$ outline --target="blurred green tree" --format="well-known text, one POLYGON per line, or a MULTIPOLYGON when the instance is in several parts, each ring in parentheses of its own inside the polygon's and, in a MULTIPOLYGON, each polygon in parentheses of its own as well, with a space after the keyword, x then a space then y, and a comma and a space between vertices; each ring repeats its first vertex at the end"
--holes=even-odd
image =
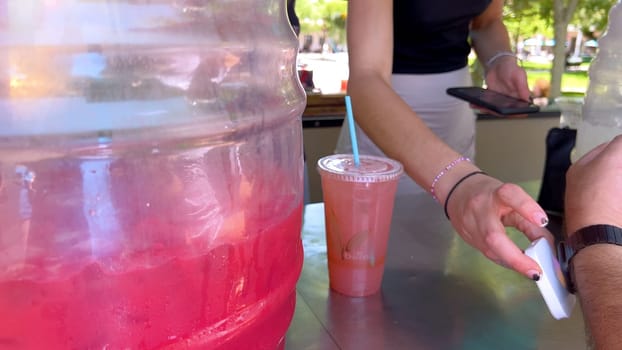
POLYGON ((337 44, 345 45, 346 39, 346 32, 347 4, 347 0, 296 0, 296 11, 301 23, 301 32, 307 34, 320 33, 325 39, 330 38, 337 44))
POLYGON ((552 37, 553 33, 553 29, 549 23, 541 17, 538 0, 506 0, 504 8, 504 22, 508 30, 512 45, 516 46, 519 41, 532 37, 538 33, 546 37, 552 37))
POLYGON ((619 0, 543 0, 534 2, 539 3, 541 17, 553 25, 555 44, 553 51, 554 56, 550 81, 551 85, 549 97, 552 99, 561 95, 561 80, 566 67, 567 53, 566 41, 568 26, 572 21, 579 23, 578 27, 583 29, 588 28, 591 32, 605 28, 607 20, 607 16, 609 9, 619 0))

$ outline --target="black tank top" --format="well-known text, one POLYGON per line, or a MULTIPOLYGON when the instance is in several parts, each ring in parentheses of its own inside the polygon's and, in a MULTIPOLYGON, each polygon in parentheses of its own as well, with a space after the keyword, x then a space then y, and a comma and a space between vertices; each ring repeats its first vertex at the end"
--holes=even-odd
POLYGON ((468 40, 470 23, 472 19, 482 13, 493 0, 394 0, 393 20, 394 28, 393 73, 404 74, 442 73, 466 67, 471 48, 468 40))

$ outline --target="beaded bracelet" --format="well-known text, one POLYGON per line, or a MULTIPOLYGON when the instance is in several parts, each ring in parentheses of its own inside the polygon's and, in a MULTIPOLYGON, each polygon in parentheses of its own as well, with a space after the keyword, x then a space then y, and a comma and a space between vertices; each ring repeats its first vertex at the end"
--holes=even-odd
POLYGON ((450 170, 458 164, 463 161, 466 161, 471 162, 470 158, 463 156, 461 156, 456 159, 450 163, 436 175, 432 182, 430 189, 430 193, 434 199, 435 200, 440 203, 439 199, 438 198, 435 194, 435 186, 442 176, 443 176, 450 170))
POLYGON ((467 174, 455 183, 448 193, 445 200, 444 206, 444 213, 448 220, 451 220, 448 214, 448 202, 451 196, 458 186, 464 181, 470 177, 480 174, 484 175, 488 175, 485 172, 481 171, 474 171, 472 172, 467 174))

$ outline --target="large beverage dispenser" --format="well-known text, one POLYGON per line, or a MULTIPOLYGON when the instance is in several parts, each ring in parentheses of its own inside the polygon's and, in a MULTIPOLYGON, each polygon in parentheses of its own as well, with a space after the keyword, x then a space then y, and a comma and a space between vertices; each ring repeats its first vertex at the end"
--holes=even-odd
POLYGON ((608 27, 605 33, 598 41, 599 47, 598 52, 589 69, 589 85, 586 95, 582 113, 582 122, 578 125, 577 134, 576 153, 575 160, 599 144, 610 140, 617 135, 622 133, 622 6, 619 0, 609 11, 608 27))
POLYGON ((303 195, 302 113, 306 99, 294 69, 298 44, 286 16, 284 0, 4 0, 0 4, 0 349, 283 349, 284 337, 294 312, 296 283, 303 262, 300 235, 303 195))

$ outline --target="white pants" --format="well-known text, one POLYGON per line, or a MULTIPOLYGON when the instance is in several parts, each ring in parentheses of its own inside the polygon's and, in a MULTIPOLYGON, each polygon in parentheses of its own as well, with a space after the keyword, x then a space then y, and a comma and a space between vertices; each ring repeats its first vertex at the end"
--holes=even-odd
MULTIPOLYGON (((443 140, 457 152, 473 159, 475 151, 475 115, 467 103, 446 94, 446 88, 457 86, 471 86, 472 82, 468 67, 451 72, 436 74, 414 75, 396 74, 392 76, 392 87, 410 106, 434 133, 443 140)), ((383 155, 385 154, 370 140, 360 127, 356 125, 357 140, 360 154, 383 155)), ((351 153, 352 149, 350 140, 348 123, 344 122, 337 144, 335 153, 351 153)), ((398 193, 418 193, 425 191, 409 177, 405 176, 401 179, 398 189, 398 193)))

